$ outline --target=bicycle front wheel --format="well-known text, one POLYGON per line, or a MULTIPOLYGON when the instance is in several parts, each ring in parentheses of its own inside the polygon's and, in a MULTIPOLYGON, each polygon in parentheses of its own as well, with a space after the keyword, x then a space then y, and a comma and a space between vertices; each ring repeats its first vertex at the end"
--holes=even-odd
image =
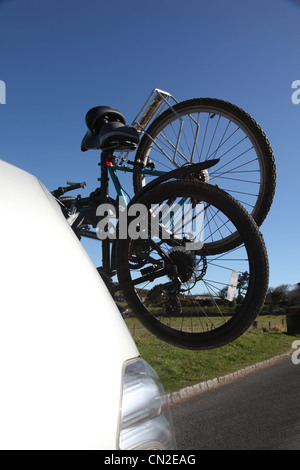
MULTIPOLYGON (((229 195, 220 189, 204 183, 181 181, 164 183, 158 189, 152 189, 136 200, 139 214, 138 223, 130 216, 127 239, 119 239, 117 247, 117 275, 126 300, 131 310, 151 332, 163 340, 180 347, 191 349, 205 349, 216 348, 234 340, 249 327, 261 310, 267 290, 268 282, 268 260, 265 246, 257 226, 245 209, 229 195), (242 242, 239 247, 228 252, 220 252, 218 240, 236 230, 242 242)), ((129 204, 128 213, 134 208, 129 204)))
MULTIPOLYGON (((157 170, 168 171, 186 164, 219 158, 219 163, 208 170, 203 171, 198 180, 216 185, 230 194, 242 204, 252 216, 258 225, 262 224, 270 209, 274 197, 276 182, 276 168, 272 149, 268 140, 261 128, 253 118, 240 108, 226 101, 209 98, 201 98, 185 101, 177 104, 160 115, 150 126, 142 138, 136 154, 135 160, 145 165, 149 159, 154 162, 157 170)), ((134 189, 136 193, 147 183, 147 176, 134 173, 133 178, 134 189)), ((226 250, 237 244, 233 234, 227 241, 226 250)))

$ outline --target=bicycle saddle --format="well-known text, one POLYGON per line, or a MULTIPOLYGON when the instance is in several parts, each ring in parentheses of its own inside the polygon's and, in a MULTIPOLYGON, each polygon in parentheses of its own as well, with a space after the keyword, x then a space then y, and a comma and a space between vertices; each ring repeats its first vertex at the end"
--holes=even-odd
POLYGON ((114 150, 135 150, 139 141, 139 135, 136 129, 132 126, 127 126, 124 116, 116 109, 104 106, 100 106, 91 109, 87 112, 85 120, 88 128, 88 130, 82 141, 81 150, 84 151, 91 149, 114 150))
POLYGON ((98 134, 103 126, 107 123, 112 121, 117 122, 123 123, 125 126, 126 122, 124 116, 117 110, 113 108, 105 106, 100 106, 90 109, 87 113, 85 119, 86 125, 93 135, 98 134))

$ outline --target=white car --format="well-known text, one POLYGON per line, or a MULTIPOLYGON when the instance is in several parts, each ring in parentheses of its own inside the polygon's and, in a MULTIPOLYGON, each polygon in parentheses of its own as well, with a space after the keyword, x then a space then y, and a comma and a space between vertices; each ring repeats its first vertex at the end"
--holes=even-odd
POLYGON ((156 374, 141 357, 115 304, 87 254, 64 218, 58 204, 50 193, 36 177, 0 159, 0 215, 1 219, 0 242, 0 413, 0 449, 171 449, 175 447, 173 431, 163 389, 156 374))

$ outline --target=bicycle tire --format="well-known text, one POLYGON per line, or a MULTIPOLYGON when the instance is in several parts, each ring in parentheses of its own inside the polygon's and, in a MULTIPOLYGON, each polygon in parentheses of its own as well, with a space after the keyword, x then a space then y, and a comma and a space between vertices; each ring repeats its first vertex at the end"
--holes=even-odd
MULTIPOLYGON (((220 158, 219 163, 206 172, 202 172, 202 181, 216 184, 237 199, 247 210, 259 226, 263 223, 272 205, 276 186, 276 167, 272 148, 265 134, 259 125, 250 115, 240 108, 226 101, 212 98, 198 98, 181 102, 168 109, 154 120, 142 138, 134 160, 145 165, 148 158, 155 163, 157 169, 168 171, 187 163, 201 161, 213 158, 220 158), (182 130, 179 123, 183 123, 182 130)), ((136 194, 146 183, 148 177, 135 172, 133 176, 133 186, 136 194)), ((238 244, 238 240, 232 235, 223 250, 228 250, 238 244)))
POLYGON ((148 330, 164 341, 179 347, 190 349, 208 349, 220 347, 236 339, 248 329, 262 308, 268 287, 268 260, 266 248, 256 223, 244 208, 228 194, 220 189, 204 183, 184 181, 175 181, 162 184, 158 191, 154 188, 135 200, 153 212, 154 205, 184 197, 200 203, 205 207, 203 229, 205 236, 201 249, 177 255, 171 247, 166 257, 163 253, 167 253, 164 242, 155 243, 152 239, 136 241, 131 235, 117 241, 117 273, 121 289, 131 310, 148 330), (227 220, 233 225, 244 243, 229 253, 216 254, 215 243, 210 243, 211 231, 205 220, 206 215, 211 220, 213 207, 221 220, 227 220), (237 282, 234 288, 235 295, 225 313, 224 301, 219 296, 223 286, 229 291, 228 287, 232 282, 233 267, 237 268, 237 264, 242 267, 236 272, 244 273, 244 267, 247 266, 249 276, 248 283, 237 295, 237 282), (161 269, 169 273, 173 269, 173 277, 162 275, 161 269), (174 264, 180 281, 180 289, 174 273, 174 264), (211 297, 208 301, 205 297, 206 291, 211 297), (191 262, 193 255, 198 265, 191 262), (210 322, 208 331, 204 322, 210 322), (194 283, 193 290, 188 287, 194 283), (190 331, 189 322, 194 329, 190 331), (174 294, 174 285, 178 286, 174 294), (190 303, 184 305, 184 299, 190 303), (155 279, 150 280, 151 274, 155 279), (205 301, 211 302, 206 306, 205 301), (189 304, 190 310, 185 306, 189 304))

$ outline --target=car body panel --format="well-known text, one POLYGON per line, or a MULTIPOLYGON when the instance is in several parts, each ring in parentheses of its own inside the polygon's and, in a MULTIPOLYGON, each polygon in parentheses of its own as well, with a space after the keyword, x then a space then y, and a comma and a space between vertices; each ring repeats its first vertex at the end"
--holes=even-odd
POLYGON ((114 302, 84 249, 64 218, 57 202, 36 177, 0 159, 0 212, 1 220, 0 243, 0 284, 1 288, 0 303, 0 447, 6 449, 117 449, 117 439, 123 364, 126 360, 139 356, 136 346, 114 302))

